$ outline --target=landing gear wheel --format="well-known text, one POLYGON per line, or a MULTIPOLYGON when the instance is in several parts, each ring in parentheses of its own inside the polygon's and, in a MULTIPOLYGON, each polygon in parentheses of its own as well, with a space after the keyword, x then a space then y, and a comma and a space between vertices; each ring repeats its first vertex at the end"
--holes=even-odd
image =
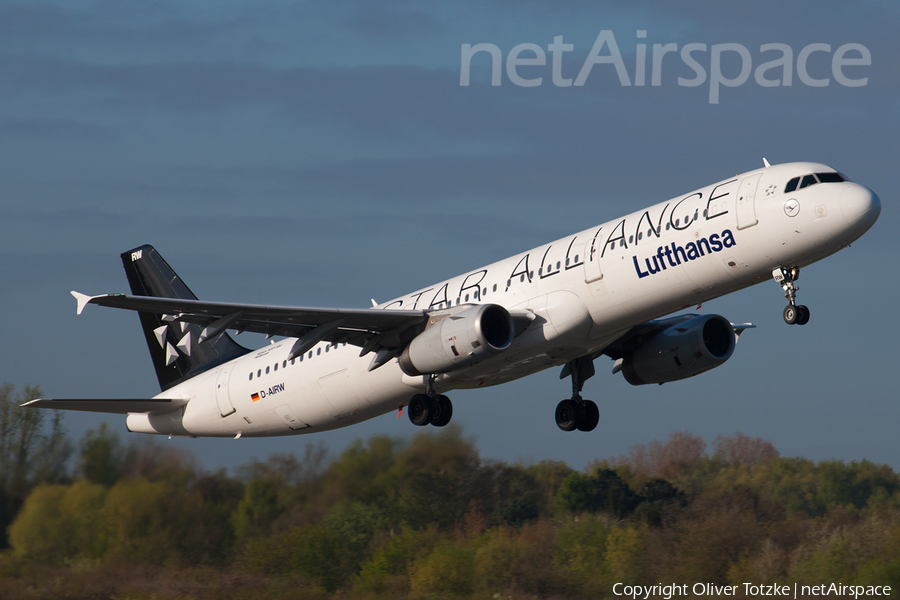
POLYGON ((775 281, 779 283, 785 292, 785 297, 788 301, 788 305, 784 310, 783 316, 786 323, 804 325, 809 321, 810 310, 805 306, 796 304, 796 295, 799 287, 795 285, 795 281, 799 278, 800 271, 799 267, 786 268, 780 267, 773 270, 772 274, 775 281))
POLYGON ((558 427, 564 431, 572 431, 576 429, 579 418, 580 411, 577 403, 574 400, 568 399, 560 402, 557 406, 555 416, 558 427))
POLYGON ((790 325, 797 323, 800 315, 799 312, 798 307, 794 305, 789 305, 784 308, 783 317, 785 322, 790 325))
POLYGON ((432 401, 430 397, 424 394, 416 394, 410 401, 408 407, 408 413, 410 421, 415 425, 420 426, 426 425, 431 421, 432 413, 432 401))
POLYGON ((583 403, 583 417, 577 425, 577 430, 585 432, 592 431, 597 425, 599 421, 599 410, 597 406, 593 401, 585 400, 583 403))
POLYGON ((439 427, 444 427, 451 421, 453 409, 451 401, 447 396, 439 395, 433 400, 433 413, 430 421, 432 426, 439 427))

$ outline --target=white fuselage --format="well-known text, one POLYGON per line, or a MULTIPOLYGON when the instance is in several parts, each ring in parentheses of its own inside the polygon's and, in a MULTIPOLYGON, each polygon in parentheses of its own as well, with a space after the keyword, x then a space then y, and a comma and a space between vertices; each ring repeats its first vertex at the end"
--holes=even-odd
MULTIPOLYGON (((819 260, 852 243, 874 223, 880 210, 879 199, 868 189, 852 182, 820 183, 785 194, 785 184, 794 177, 834 170, 815 163, 787 163, 744 173, 395 299, 371 310, 388 308, 434 310, 464 304, 493 303, 512 311, 531 311, 537 318, 506 350, 474 366, 438 376, 434 384, 436 390, 497 385, 600 350, 638 324, 763 281, 779 266, 801 267, 819 260)), ((186 381, 159 396, 189 400, 184 407, 163 415, 129 414, 127 424, 131 431, 193 436, 276 436, 327 430, 355 423, 405 406, 413 395, 425 390, 426 378, 405 375, 396 360, 369 372, 371 356, 361 357, 358 346, 320 344, 293 361, 286 361, 295 340, 285 340, 260 349, 186 381)))

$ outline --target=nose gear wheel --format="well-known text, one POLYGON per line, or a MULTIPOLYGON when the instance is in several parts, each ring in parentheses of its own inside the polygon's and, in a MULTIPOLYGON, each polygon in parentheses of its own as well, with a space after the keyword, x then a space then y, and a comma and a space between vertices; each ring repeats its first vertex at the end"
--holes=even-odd
POLYGON ((772 274, 775 281, 780 284, 785 293, 785 297, 788 301, 788 306, 786 306, 783 312, 784 321, 788 324, 793 324, 804 325, 809 322, 810 312, 808 306, 796 304, 796 295, 799 289, 794 283, 799 277, 800 270, 799 267, 788 268, 780 267, 773 270, 772 274))

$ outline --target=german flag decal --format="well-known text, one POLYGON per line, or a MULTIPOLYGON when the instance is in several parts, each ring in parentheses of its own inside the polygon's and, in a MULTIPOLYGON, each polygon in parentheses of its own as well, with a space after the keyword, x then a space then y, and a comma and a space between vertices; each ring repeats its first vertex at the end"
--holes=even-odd
POLYGON ((260 398, 260 397, 259 393, 255 393, 251 394, 251 400, 254 402, 258 401, 260 398))

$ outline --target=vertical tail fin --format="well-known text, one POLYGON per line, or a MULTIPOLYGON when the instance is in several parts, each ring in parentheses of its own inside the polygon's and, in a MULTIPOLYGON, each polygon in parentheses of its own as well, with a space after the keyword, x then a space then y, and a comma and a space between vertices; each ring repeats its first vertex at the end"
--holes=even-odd
MULTIPOLYGON (((191 377, 249 352, 249 350, 238 344, 226 333, 199 344, 200 326, 178 321, 176 315, 159 315, 139 311, 140 320, 162 392, 191 377)), ((156 250, 151 245, 145 245, 120 254, 133 295, 197 300, 197 298, 156 250)))

